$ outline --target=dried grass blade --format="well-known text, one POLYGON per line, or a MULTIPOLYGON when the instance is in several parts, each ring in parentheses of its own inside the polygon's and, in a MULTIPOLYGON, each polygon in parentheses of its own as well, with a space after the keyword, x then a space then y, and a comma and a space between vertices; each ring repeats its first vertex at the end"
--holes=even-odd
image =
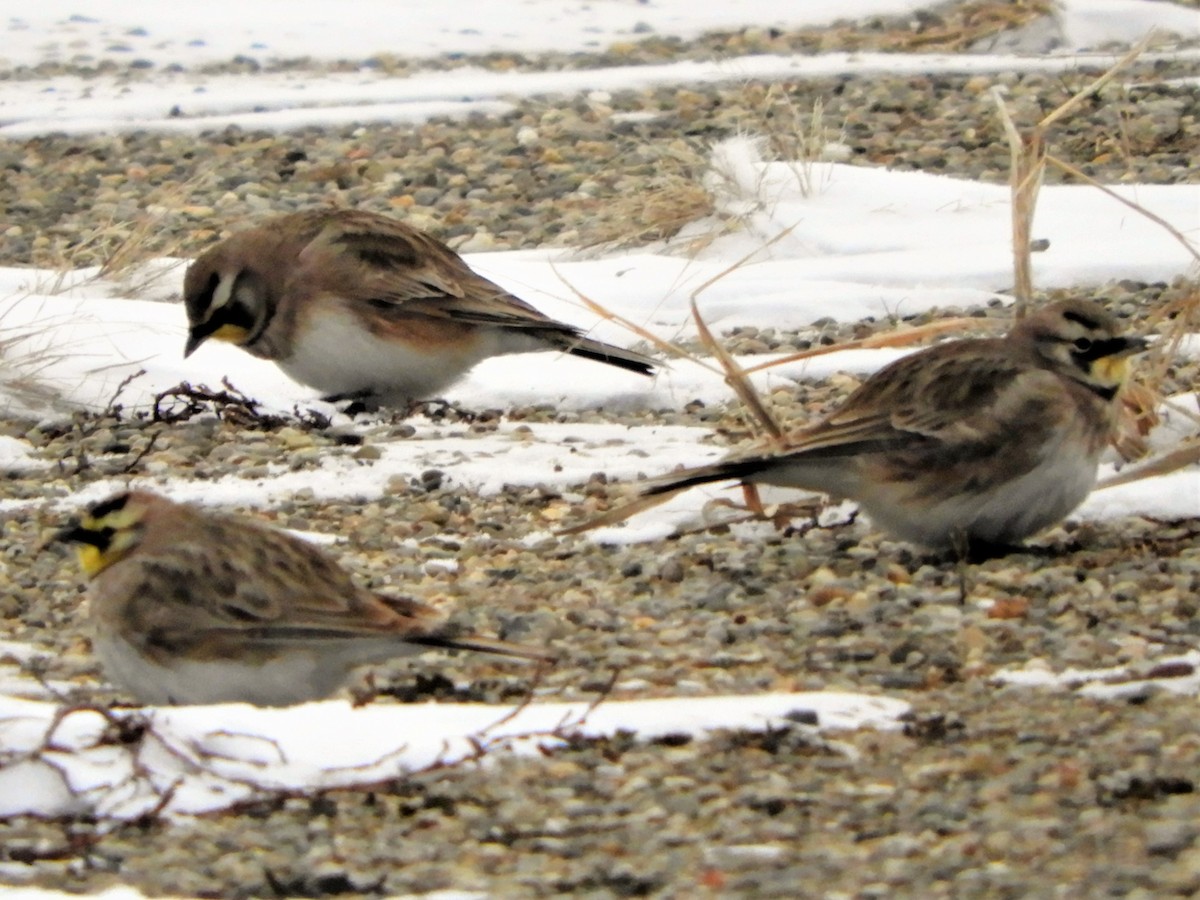
POLYGON ((1124 198, 1107 186, 1097 181, 1075 167, 1055 157, 1047 155, 1046 161, 1075 178, 1098 189, 1107 195, 1159 225, 1184 246, 1196 261, 1200 263, 1200 250, 1180 231, 1164 219, 1133 201, 1124 198))
POLYGON ((638 513, 651 509, 673 498, 679 491, 639 497, 578 524, 557 530, 555 534, 560 536, 577 535, 601 527, 619 525, 638 513))
POLYGON ((753 417, 775 442, 781 442, 785 432, 766 408, 754 387, 738 364, 724 347, 714 337, 701 317, 694 296, 691 302, 692 315, 696 323, 701 341, 713 354, 725 372, 725 380, 753 417))
POLYGON ((1177 470, 1200 462, 1200 438, 1193 438, 1186 441, 1177 448, 1143 463, 1102 480, 1097 486, 1097 491, 1171 473, 1177 470))
POLYGON ((1117 74, 1137 59, 1158 37, 1157 31, 1151 30, 1122 57, 1107 70, 1082 89, 1077 92, 1041 119, 1035 128, 1044 131, 1056 122, 1072 112, 1087 99, 1113 80, 1117 74))
POLYGON ((688 359, 714 372, 719 371, 716 367, 696 357, 683 348, 654 334, 645 328, 622 316, 615 313, 583 293, 561 274, 555 265, 551 262, 551 269, 563 285, 574 294, 576 298, 591 311, 605 320, 617 323, 654 346, 676 357, 688 359))
POLYGON ((801 361, 845 350, 905 346, 928 338, 974 326, 993 328, 1001 324, 996 320, 967 317, 957 317, 903 329, 896 330, 859 339, 854 339, 827 346, 812 348, 754 366, 743 368, 742 372, 748 375, 780 365, 801 361))

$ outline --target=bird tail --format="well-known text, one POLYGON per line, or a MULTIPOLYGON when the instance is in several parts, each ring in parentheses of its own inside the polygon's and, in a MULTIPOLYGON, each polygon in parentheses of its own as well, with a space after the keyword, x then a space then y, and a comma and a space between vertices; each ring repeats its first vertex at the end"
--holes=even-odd
POLYGON ((619 525, 631 517, 668 501, 676 494, 693 486, 723 480, 748 479, 766 469, 763 458, 750 458, 745 460, 728 460, 705 466, 681 470, 658 478, 646 485, 635 499, 607 511, 576 525, 559 530, 556 534, 565 535, 579 534, 601 527, 619 525))
POLYGON ((411 643, 443 649, 453 649, 477 651, 534 661, 546 664, 553 664, 558 660, 555 655, 540 649, 508 642, 498 639, 469 634, 457 634, 448 632, 411 637, 407 639, 411 643))
POLYGON ((657 365, 656 361, 645 355, 602 342, 583 337, 568 339, 563 345, 563 349, 570 354, 602 362, 647 376, 653 375, 657 365))
POLYGON ((644 497, 652 497, 667 494, 672 494, 688 488, 712 482, 728 480, 752 480, 752 476, 759 474, 769 467, 768 461, 761 457, 749 457, 742 459, 734 459, 721 461, 709 465, 686 469, 663 476, 650 483, 640 494, 644 497))

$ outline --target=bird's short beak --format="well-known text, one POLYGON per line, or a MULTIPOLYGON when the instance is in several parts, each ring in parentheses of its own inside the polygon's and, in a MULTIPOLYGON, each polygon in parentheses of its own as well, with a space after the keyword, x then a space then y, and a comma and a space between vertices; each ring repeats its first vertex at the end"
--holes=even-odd
POLYGON ((51 534, 36 545, 36 551, 39 553, 43 552, 53 545, 63 543, 84 543, 86 535, 84 530, 78 523, 73 521, 70 525, 51 534))
POLYGON ((201 325, 190 329, 183 355, 185 359, 191 355, 210 335, 201 331, 201 325))
POLYGON ((105 542, 105 536, 102 532, 86 528, 75 522, 56 532, 43 542, 42 549, 54 543, 72 543, 99 546, 105 542))
POLYGON ((1139 336, 1129 336, 1116 339, 1125 345, 1117 349, 1113 355, 1126 356, 1136 354, 1144 351, 1150 347, 1150 341, 1143 337, 1139 336))
POLYGON ((184 359, 191 355, 199 346, 210 338, 241 345, 245 343, 249 335, 248 329, 243 326, 227 322, 220 322, 215 317, 205 322, 199 323, 191 327, 184 351, 184 359))

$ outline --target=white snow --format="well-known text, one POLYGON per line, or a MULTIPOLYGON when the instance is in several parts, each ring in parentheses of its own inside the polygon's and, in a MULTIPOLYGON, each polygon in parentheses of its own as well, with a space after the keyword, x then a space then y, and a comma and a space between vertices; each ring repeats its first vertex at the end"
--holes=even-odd
POLYGON ((0 768, 0 817, 36 812, 45 815, 70 815, 87 809, 97 816, 130 819, 154 810, 170 815, 197 814, 222 809, 263 792, 293 787, 330 788, 373 784, 410 773, 486 755, 499 749, 534 755, 574 737, 599 737, 625 729, 648 739, 679 733, 698 737, 717 729, 762 729, 796 723, 794 713, 815 714, 821 729, 894 728, 909 704, 895 699, 834 692, 729 696, 572 703, 534 702, 515 711, 482 704, 434 704, 352 707, 347 701, 329 701, 282 709, 261 709, 242 704, 155 709, 134 713, 106 713, 84 708, 60 717, 58 704, 0 697, 0 747, 27 758, 0 768), (106 740, 112 722, 135 717, 146 727, 145 735, 130 746, 106 740))
MULTIPOLYGON (((374 70, 319 75, 306 72, 269 73, 256 76, 163 72, 152 81, 131 81, 127 76, 61 77, 40 81, 0 81, 0 137, 23 138, 51 132, 73 134, 116 132, 135 129, 162 132, 196 132, 234 127, 282 131, 310 126, 376 122, 416 122, 435 116, 503 113, 515 97, 571 95, 659 86, 826 77, 884 72, 896 74, 971 73, 995 76, 1014 71, 1070 72, 1085 67, 1101 71, 1117 58, 1110 53, 1075 53, 1059 56, 962 56, 939 54, 832 53, 819 56, 746 56, 717 61, 686 61, 667 64, 565 71, 493 73, 475 68, 397 76, 374 70)), ((1196 52, 1186 51, 1175 56, 1196 57, 1196 52)))
POLYGON ((1156 689, 1187 696, 1194 696, 1200 692, 1200 652, 1194 651, 1182 655, 1158 658, 1137 667, 1125 666, 1091 669, 1068 668, 1055 673, 1042 659, 1034 661, 1022 668, 1004 670, 995 674, 994 680, 1000 683, 1023 687, 1074 691, 1083 696, 1101 699, 1122 699, 1156 689))
MULTIPOLYGON (((394 76, 378 66, 317 77, 303 71, 211 76, 186 67, 243 54, 264 62, 302 57, 362 60, 381 53, 410 58, 453 52, 598 50, 648 34, 694 35, 711 28, 795 26, 920 8, 918 0, 756 0, 718 5, 679 0, 464 0, 446 5, 360 0, 351 6, 324 0, 215 1, 189 6, 137 0, 92 4, 45 0, 4 18, 0 65, 146 59, 157 66, 142 77, 0 79, 0 141, 60 132, 197 131, 234 125, 277 130, 360 121, 421 121, 432 115, 503 112, 516 97, 574 95, 666 84, 811 77, 870 71, 1004 73, 1105 67, 1119 53, 1082 53, 1160 27, 1194 40, 1200 33, 1196 11, 1147 0, 1062 0, 1056 18, 1062 51, 1034 56, 857 54, 738 57, 718 62, 503 74, 472 68, 394 76)), ((667 341, 696 334, 689 310, 692 298, 718 335, 743 326, 802 328, 823 317, 846 321, 992 303, 1011 285, 1008 189, 933 175, 821 163, 809 166, 765 160, 748 136, 715 147, 711 187, 721 218, 689 225, 688 235, 718 235, 698 253, 684 253, 679 244, 587 258, 557 249, 468 255, 468 263, 552 316, 582 325, 600 339, 630 344, 636 337, 586 309, 576 290, 667 341)), ((145 710, 150 729, 132 746, 102 744, 105 716, 80 709, 56 723, 52 748, 44 740, 60 704, 22 670, 35 651, 10 644, 0 648, 0 753, 0 816, 22 812, 132 817, 164 803, 173 816, 217 809, 263 790, 358 784, 470 756, 476 740, 524 754, 565 734, 600 735, 627 728, 644 736, 773 726, 793 709, 816 710, 821 728, 893 727, 907 705, 887 697, 829 693, 602 702, 596 709, 539 699, 496 728, 509 710, 471 705, 351 707, 336 701, 277 711, 235 706, 145 710)), ((177 298, 182 266, 161 261, 116 284, 94 273, 0 269, 0 340, 19 336, 0 375, 0 403, 24 408, 13 381, 35 375, 71 406, 103 408, 123 381, 140 369, 119 399, 127 411, 145 410, 157 394, 184 381, 216 387, 223 376, 270 411, 326 407, 272 366, 228 346, 208 345, 184 361, 185 316, 177 298)), ((315 470, 292 471, 282 463, 263 478, 195 482, 167 470, 96 484, 60 504, 64 513, 129 483, 207 504, 269 506, 302 490, 322 498, 379 496, 390 481, 438 468, 465 491, 494 492, 509 484, 579 485, 596 471, 627 480, 720 456, 704 428, 504 423, 489 435, 417 418, 413 437, 381 443, 375 462, 330 451, 315 470)), ((1088 288, 1112 279, 1165 280, 1197 271, 1192 255, 1164 231, 1091 187, 1048 186, 1042 190, 1033 235, 1050 243, 1033 261, 1038 286, 1088 288)), ((455 386, 447 398, 474 409, 544 402, 568 409, 661 409, 731 399, 712 360, 675 360, 652 381, 553 353, 488 360, 455 386)), ((1200 516, 1200 471, 1195 468, 1094 493, 1076 514, 1083 518, 1200 516)), ((794 361, 753 376, 763 391, 844 371, 862 376, 908 351, 894 348, 846 351, 794 361)), ((650 542, 700 515, 715 489, 687 493, 593 539, 650 542)), ((1114 187, 1195 240, 1200 233, 1200 185, 1114 187)), ((1104 682, 1124 673, 1051 673, 1045 667, 1001 675, 1009 684, 1104 682)), ((0 437, 0 473, 50 466, 18 437, 0 437)), ((1195 397, 1181 399, 1155 446, 1167 447, 1188 431, 1195 397)), ((1164 689, 1198 690, 1185 678, 1160 678, 1164 689)), ((0 511, 18 514, 32 502, 5 499, 0 511)), ((525 125, 518 140, 534 143, 539 134, 525 125)), ((529 541, 551 539, 534 522, 529 541)))
MULTIPOLYGON (((124 0, 82 6, 73 0, 45 0, 8 12, 1 61, 27 65, 46 60, 143 60, 189 66, 243 56, 261 60, 318 59, 364 59, 377 55, 416 58, 452 53, 475 54, 503 51, 595 51, 657 33, 691 38, 709 30, 812 26, 879 15, 896 15, 933 5, 926 0, 740 0, 736 3, 703 4, 688 0, 588 0, 509 0, 502 9, 495 0, 458 0, 454 4, 396 3, 385 0, 356 0, 352 7, 329 0, 217 0, 195 5, 171 5, 149 0, 124 0)), ((1114 41, 1125 42, 1154 28, 1192 38, 1200 33, 1200 24, 1191 10, 1149 0, 1060 0, 1059 26, 1072 47, 1090 47, 1114 41)))

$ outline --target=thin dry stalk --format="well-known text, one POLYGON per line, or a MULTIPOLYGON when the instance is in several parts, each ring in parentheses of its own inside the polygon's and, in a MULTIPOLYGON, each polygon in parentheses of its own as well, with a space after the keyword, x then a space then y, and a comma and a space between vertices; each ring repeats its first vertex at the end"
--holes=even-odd
POLYGON ((793 224, 784 229, 761 246, 742 257, 706 281, 693 291, 690 298, 693 317, 697 324, 701 339, 716 356, 724 371, 726 381, 759 424, 760 428, 768 434, 773 441, 782 441, 784 431, 768 411, 761 398, 744 372, 728 352, 714 338, 699 313, 696 299, 704 291, 744 265, 755 256, 790 234, 797 225, 793 224))
MULTIPOLYGON (((58 274, 52 288, 44 293, 57 293, 65 282, 67 274, 73 270, 99 264, 94 279, 121 279, 150 259, 178 255, 184 240, 165 224, 169 217, 186 207, 190 196, 204 184, 216 170, 215 163, 200 168, 185 181, 164 183, 150 190, 141 200, 141 213, 132 221, 123 221, 113 218, 91 232, 81 241, 64 246, 60 243, 51 247, 45 258, 35 261, 39 265, 57 270, 58 274)), ((146 287, 146 283, 129 286, 130 291, 146 287)))
MULTIPOLYGON (((1189 294, 1171 301, 1152 311, 1146 320, 1149 329, 1166 323, 1162 339, 1153 344, 1136 369, 1135 380, 1122 390, 1122 411, 1117 448, 1125 459, 1138 459, 1145 455, 1145 437, 1159 421, 1157 410, 1164 400, 1166 392, 1164 388, 1184 339, 1195 332, 1200 324, 1200 289, 1193 289, 1189 294), (1140 449, 1141 452, 1128 453, 1127 448, 1140 449)), ((1176 412, 1187 415, 1186 411, 1176 408, 1176 412)))
POLYGON ((766 408, 756 389, 732 356, 712 334, 701 316, 693 298, 691 305, 692 314, 697 326, 701 341, 714 355, 725 371, 725 380, 748 411, 774 442, 781 442, 785 432, 766 408))
POLYGON ((1152 349, 1152 368, 1147 378, 1150 383, 1159 386, 1164 382, 1173 359, 1177 354, 1184 339, 1200 329, 1200 285, 1193 284, 1187 294, 1168 303, 1154 312, 1149 319, 1152 325, 1167 321, 1168 325, 1164 342, 1152 349))
MULTIPOLYGON (((673 238, 683 227, 715 214, 714 199, 703 185, 700 173, 704 171, 707 162, 699 150, 679 139, 657 154, 653 160, 655 173, 645 187, 636 191, 617 191, 603 198, 584 197, 565 201, 571 206, 586 211, 588 226, 583 235, 583 246, 617 248, 633 246, 673 238)), ((706 238, 709 242, 719 234, 719 228, 706 238)), ((645 160, 637 158, 630 165, 643 165, 645 160)), ((614 160, 614 171, 621 168, 621 160, 614 160)))
POLYGON ((1151 30, 1122 57, 1107 70, 1043 118, 1035 127, 1044 131, 1056 122, 1074 112, 1083 102, 1103 88, 1122 71, 1127 68, 1158 39, 1157 31, 1151 30))
POLYGON ((1025 137, 1020 134, 997 87, 992 92, 1010 149, 1010 187, 1012 199, 1012 248, 1014 263, 1014 317, 1019 320, 1025 315, 1033 296, 1032 255, 1032 224, 1047 159, 1046 136, 1053 125, 1073 112, 1088 98, 1098 92, 1147 49, 1156 37, 1152 31, 1106 71, 1042 118, 1025 137))
POLYGON ((661 505, 674 497, 679 492, 668 492, 647 496, 637 497, 614 508, 585 520, 578 524, 557 530, 554 534, 562 536, 580 534, 598 528, 619 525, 635 515, 661 505))
POLYGON ((551 263, 552 270, 565 287, 572 292, 579 301, 591 311, 605 320, 617 323, 653 346, 679 358, 686 358, 714 372, 720 371, 714 366, 705 362, 681 347, 654 334, 647 329, 631 320, 612 311, 583 293, 561 274, 555 265, 551 263))
POLYGON ((826 169, 824 180, 818 181, 816 164, 826 158, 829 144, 842 141, 845 127, 834 130, 826 122, 824 104, 819 97, 807 111, 800 108, 783 85, 773 84, 757 102, 772 112, 766 135, 776 159, 788 168, 794 177, 801 196, 812 197, 823 189, 829 176, 826 169))
POLYGON ((1044 160, 1065 173, 1097 189, 1143 216, 1159 225, 1180 243, 1196 261, 1200 263, 1200 250, 1179 230, 1168 221, 1135 202, 1123 197, 1107 186, 1099 182, 1072 165, 1051 155, 1047 155, 1044 160))
POLYGON ((1173 450, 1133 467, 1129 467, 1121 472, 1100 481, 1097 485, 1097 490, 1113 487, 1167 474, 1177 470, 1200 462, 1200 436, 1195 436, 1186 440, 1173 450))
POLYGON ((0 391, 28 412, 41 411, 55 407, 59 399, 56 391, 41 380, 42 373, 68 357, 70 352, 61 347, 51 347, 45 336, 50 324, 3 325, 8 310, 0 311, 0 391))
POLYGON ((895 330, 859 339, 854 339, 827 346, 812 348, 742 369, 742 373, 747 375, 781 365, 805 360, 850 349, 866 349, 907 346, 945 333, 976 328, 994 329, 1001 324, 998 320, 969 317, 956 317, 913 327, 895 330))
POLYGON ((992 88, 992 95, 997 107, 1010 149, 1010 187, 1012 203, 1011 234, 1014 265, 1014 316, 1017 320, 1023 317, 1033 296, 1032 263, 1031 258, 1032 222, 1044 172, 1044 134, 1037 126, 1026 140, 1022 138, 1004 102, 999 88, 992 88))
MULTIPOLYGON (((1170 323, 1165 339, 1151 348, 1148 360, 1138 368, 1142 392, 1148 392, 1150 396, 1139 398, 1139 405, 1152 412, 1163 397, 1162 385, 1181 341, 1194 329, 1200 308, 1200 292, 1195 292, 1153 313, 1149 316, 1149 324, 1154 325, 1166 320, 1170 323)), ((1188 237, 1171 223, 1137 203, 1122 196, 1111 188, 1099 182, 1069 163, 1051 155, 1046 155, 1044 160, 1066 174, 1098 190, 1159 226, 1176 240, 1192 257, 1196 262, 1200 264, 1200 251, 1188 237)), ((1126 440, 1131 437, 1128 428, 1122 428, 1126 440)), ((1150 475, 1162 473, 1150 471, 1150 475)))

